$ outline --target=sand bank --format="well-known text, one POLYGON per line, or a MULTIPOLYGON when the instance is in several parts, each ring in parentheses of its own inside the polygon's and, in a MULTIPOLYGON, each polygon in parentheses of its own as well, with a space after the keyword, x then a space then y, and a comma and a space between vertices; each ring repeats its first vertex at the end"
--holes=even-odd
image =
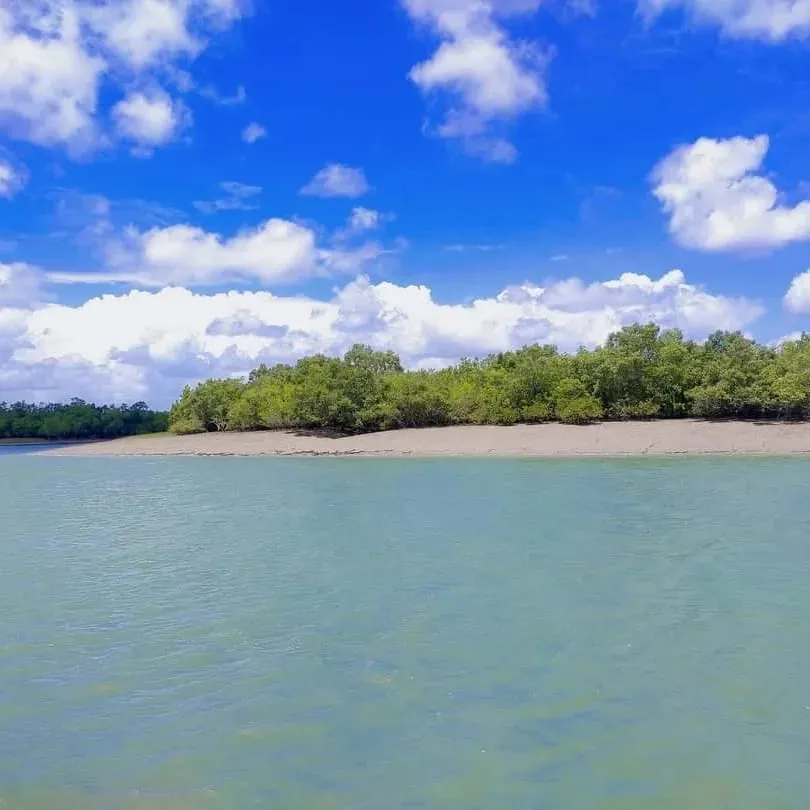
POLYGON ((696 420, 597 424, 581 427, 556 424, 512 427, 470 426, 409 430, 337 438, 293 432, 219 433, 189 436, 166 435, 130 438, 52 449, 42 454, 58 456, 307 456, 432 457, 540 457, 620 456, 707 454, 780 455, 810 453, 810 423, 709 422, 696 420))

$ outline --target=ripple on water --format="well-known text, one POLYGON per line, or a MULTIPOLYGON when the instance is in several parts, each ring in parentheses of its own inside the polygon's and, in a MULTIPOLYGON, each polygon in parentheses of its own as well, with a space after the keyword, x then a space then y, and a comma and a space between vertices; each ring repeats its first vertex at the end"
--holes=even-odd
POLYGON ((796 810, 807 802, 810 648, 806 643, 810 460, 724 460, 541 462, 472 461, 112 460, 3 458, 10 484, 0 488, 3 543, 0 591, 0 804, 1 810, 408 810, 796 810))

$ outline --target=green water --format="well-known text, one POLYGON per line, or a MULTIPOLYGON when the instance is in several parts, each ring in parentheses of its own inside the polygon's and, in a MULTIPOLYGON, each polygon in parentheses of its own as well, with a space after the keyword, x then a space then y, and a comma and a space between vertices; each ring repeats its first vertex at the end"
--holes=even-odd
POLYGON ((0 809, 5 810, 428 810, 805 810, 810 794, 810 461, 801 459, 616 461, 406 461, 223 459, 51 459, 19 455, 0 458, 0 809))

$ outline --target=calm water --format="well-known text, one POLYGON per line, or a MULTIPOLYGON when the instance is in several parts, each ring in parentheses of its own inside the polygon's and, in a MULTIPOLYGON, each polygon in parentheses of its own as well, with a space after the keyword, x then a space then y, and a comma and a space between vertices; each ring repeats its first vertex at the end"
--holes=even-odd
POLYGON ((53 459, 11 455, 0 459, 0 804, 4 810, 428 810, 805 810, 810 792, 810 460, 574 461, 570 462, 179 459, 53 459))
POLYGON ((8 444, 0 443, 0 456, 7 455, 12 455, 29 454, 58 447, 65 446, 72 443, 64 442, 49 442, 48 444, 36 443, 28 443, 23 442, 19 443, 10 443, 8 444))

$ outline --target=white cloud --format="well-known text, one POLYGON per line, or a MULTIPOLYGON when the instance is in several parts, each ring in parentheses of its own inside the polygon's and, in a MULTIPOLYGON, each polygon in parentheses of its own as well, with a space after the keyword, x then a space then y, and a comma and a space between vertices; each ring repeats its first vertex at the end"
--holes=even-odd
POLYGON ((789 288, 784 298, 784 306, 790 311, 796 313, 810 313, 810 269, 793 278, 789 288))
POLYGON ((199 89, 199 94, 221 106, 235 106, 243 103, 247 100, 247 95, 244 86, 239 85, 233 95, 229 96, 223 94, 213 86, 209 85, 199 89))
POLYGON ((780 349, 787 343, 798 341, 802 339, 807 334, 806 332, 794 331, 775 340, 768 344, 774 348, 780 349))
POLYGON ((156 88, 146 92, 133 92, 113 107, 112 114, 117 132, 123 137, 135 142, 140 148, 147 151, 172 141, 190 121, 190 112, 181 102, 175 101, 165 92, 156 88))
POLYGON ((248 144, 252 144, 265 137, 266 137, 266 129, 258 123, 254 122, 245 127, 242 133, 242 140, 248 144))
POLYGON ((0 387, 8 398, 61 399, 78 395, 91 399, 146 400, 162 406, 178 395, 184 383, 215 375, 245 373, 260 362, 290 361, 314 352, 340 354, 357 340, 397 351, 409 367, 434 366, 456 361, 461 355, 477 355, 515 348, 530 342, 555 343, 566 349, 601 343, 609 333, 632 322, 653 320, 664 326, 678 327, 698 339, 716 328, 741 329, 753 322, 762 311, 755 302, 711 294, 687 283, 679 270, 655 279, 629 273, 611 281, 586 285, 574 278, 544 288, 527 283, 469 303, 446 304, 435 301, 429 287, 373 283, 361 276, 322 300, 299 296, 283 297, 266 292, 230 292, 204 296, 179 287, 167 287, 154 292, 133 291, 120 296, 104 295, 78 306, 50 305, 21 308, 0 305, 0 349, 8 359, 0 365, 0 387))
POLYGON ((42 276, 41 271, 30 265, 18 262, 7 264, 0 263, 0 308, 21 305, 30 306, 36 303, 40 297, 40 281, 42 276))
POLYGON ((188 29, 190 3, 173 0, 119 0, 118 2, 86 7, 86 18, 92 27, 105 38, 107 46, 116 56, 135 69, 141 69, 163 59, 170 59, 180 55, 195 56, 204 45, 188 29))
POLYGON ((687 247, 712 251, 748 248, 774 248, 796 241, 810 239, 810 201, 803 201, 791 207, 779 203, 779 191, 767 177, 759 173, 769 146, 769 137, 763 135, 752 138, 736 137, 725 140, 702 138, 692 144, 679 146, 655 168, 652 178, 654 185, 653 192, 670 218, 669 229, 675 240, 687 247))
POLYGON ((57 4, 45 5, 38 20, 33 17, 39 9, 33 8, 25 14, 16 3, 12 8, 0 8, 0 125, 14 136, 42 145, 64 143, 77 150, 85 148, 96 139, 94 117, 96 110, 100 77, 107 67, 104 60, 85 51, 81 38, 81 22, 75 10, 69 6, 59 9, 57 4))
POLYGON ((350 167, 342 164, 330 164, 322 169, 299 191, 303 195, 323 197, 335 197, 358 198, 371 191, 363 169, 350 167))
POLYGON ((440 137, 460 139, 469 153, 494 162, 510 163, 516 159, 517 151, 512 143, 492 131, 496 122, 511 119, 533 108, 541 107, 546 103, 547 94, 544 76, 547 59, 535 43, 513 40, 500 22, 501 18, 537 10, 541 0, 402 0, 406 10, 415 21, 428 25, 441 37, 441 44, 430 58, 412 68, 409 74, 412 81, 425 93, 443 92, 449 94, 450 106, 444 120, 434 130, 440 137))
POLYGON ((351 232, 356 233, 360 233, 365 231, 378 229, 387 218, 379 211, 360 206, 354 208, 351 213, 348 222, 348 227, 351 232))
POLYGON ((227 181, 219 184, 220 189, 224 192, 224 196, 214 200, 206 201, 194 201, 193 206, 203 213, 215 213, 221 211, 237 211, 254 210, 258 208, 255 198, 263 192, 262 187, 231 181, 227 181))
POLYGON ((802 37, 810 35, 810 0, 639 0, 640 9, 647 17, 656 17, 670 9, 682 9, 697 22, 716 25, 726 34, 733 37, 757 39, 773 42, 779 42, 791 36, 802 37))
POLYGON ((8 160, 3 159, 0 154, 0 198, 10 198, 16 194, 27 182, 27 173, 24 168, 8 160))
POLYGON ((270 219, 257 228, 241 232, 227 240, 201 229, 183 225, 150 231, 138 237, 139 254, 138 264, 152 271, 154 281, 174 283, 212 283, 230 275, 254 277, 265 283, 289 280, 311 273, 316 260, 315 236, 310 229, 282 219, 270 219))
POLYGON ((506 45, 504 33, 494 28, 493 31, 444 42, 430 59, 414 67, 410 76, 423 90, 446 88, 457 91, 471 110, 485 117, 511 114, 527 108, 544 98, 544 92, 537 77, 521 69, 517 53, 511 52, 506 45))
POLYGON ((0 11, 0 128, 13 136, 45 146, 64 145, 74 153, 87 152, 107 143, 100 121, 100 91, 103 84, 145 85, 161 77, 186 75, 179 65, 188 63, 207 46, 208 37, 236 19, 241 12, 239 5, 223 0, 29 0, 2 4, 0 11))
POLYGON ((161 287, 165 285, 212 286, 234 281, 255 282, 265 285, 290 283, 312 276, 355 273, 385 252, 378 244, 369 243, 353 248, 322 247, 318 245, 315 230, 285 219, 271 218, 253 228, 246 228, 229 237, 185 224, 151 228, 145 232, 130 228, 117 238, 104 233, 108 271, 89 273, 51 273, 49 279, 56 283, 129 283, 144 287, 161 287))
MULTIPOLYGON (((394 221, 397 217, 392 213, 384 213, 377 210, 361 206, 355 206, 347 218, 345 226, 336 230, 333 235, 332 240, 333 244, 340 245, 353 240, 363 234, 379 230, 389 223, 394 221)), ((397 250, 405 248, 406 244, 401 238, 397 250)))

